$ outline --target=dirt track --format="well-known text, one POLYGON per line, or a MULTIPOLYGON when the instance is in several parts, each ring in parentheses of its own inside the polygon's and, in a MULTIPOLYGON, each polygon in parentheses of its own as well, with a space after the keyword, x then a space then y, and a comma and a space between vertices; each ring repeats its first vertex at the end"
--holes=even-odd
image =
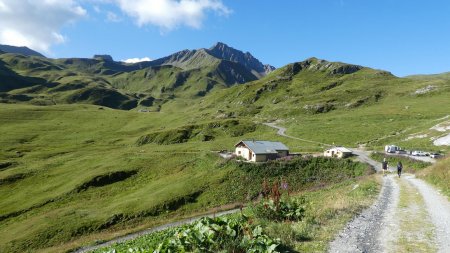
MULTIPOLYGON (((365 210, 350 222, 346 226, 329 246, 329 252, 446 252, 450 252, 450 202, 435 189, 423 181, 410 174, 403 175, 399 179, 395 173, 383 177, 383 186, 378 199, 371 207, 365 210)), ((360 160, 372 165, 379 169, 381 165, 371 159, 361 151, 357 151, 360 160)))
MULTIPOLYGON (((347 224, 329 245, 329 253, 348 252, 431 252, 445 253, 450 252, 450 203, 447 197, 443 196, 440 192, 422 180, 418 179, 413 175, 407 174, 398 179, 396 173, 384 176, 382 189, 376 202, 347 224)), ((379 173, 381 169, 381 163, 370 158, 369 153, 358 149, 352 149, 359 161, 369 164, 379 173)), ((318 142, 296 138, 285 134, 286 128, 276 126, 273 122, 264 124, 278 130, 277 134, 289 138, 316 143, 318 142)), ((396 172, 395 168, 389 167, 389 172, 396 172)))

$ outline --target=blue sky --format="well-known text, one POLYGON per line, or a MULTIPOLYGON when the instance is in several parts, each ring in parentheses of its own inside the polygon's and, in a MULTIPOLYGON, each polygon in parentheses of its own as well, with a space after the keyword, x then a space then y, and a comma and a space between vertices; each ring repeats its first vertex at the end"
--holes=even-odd
POLYGON ((268 63, 278 67, 314 56, 326 60, 347 62, 390 71, 396 75, 440 73, 450 71, 450 1, 439 0, 425 1, 378 0, 374 1, 348 0, 205 0, 183 0, 185 5, 175 0, 58 0, 45 0, 47 6, 34 6, 25 0, 15 0, 15 6, 8 0, 0 0, 0 21, 11 21, 0 32, 0 43, 21 44, 32 46, 52 57, 91 57, 95 54, 110 54, 117 60, 147 57, 154 59, 185 49, 209 47, 219 40, 235 48, 250 52, 264 63, 268 63), (46 37, 33 36, 31 28, 27 32, 13 20, 22 14, 23 27, 31 27, 26 24, 28 18, 37 25, 48 26, 46 37), (22 11, 20 15, 14 9, 20 7, 24 10, 42 8, 42 13, 22 11), (12 14, 8 17, 1 13, 9 9, 12 14))

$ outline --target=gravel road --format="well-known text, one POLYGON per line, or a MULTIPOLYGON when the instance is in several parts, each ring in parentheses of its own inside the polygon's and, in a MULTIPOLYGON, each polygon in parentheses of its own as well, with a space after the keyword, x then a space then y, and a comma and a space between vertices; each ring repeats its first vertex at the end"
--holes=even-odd
MULTIPOLYGON (((450 252, 450 202, 435 189, 422 180, 418 179, 413 175, 406 174, 399 178, 394 174, 383 177, 383 186, 378 199, 371 207, 365 210, 351 221, 347 225, 329 245, 329 252, 434 252, 445 253, 450 252)), ((354 149, 353 152, 358 155, 357 159, 372 166, 379 172, 382 164, 371 159, 366 152, 354 149)), ((389 167, 390 172, 395 171, 395 167, 389 167)))
POLYGON ((392 176, 383 177, 383 186, 378 199, 371 207, 365 210, 358 216, 348 223, 335 239, 329 246, 329 252, 337 253, 350 252, 382 252, 384 247, 380 238, 382 238, 381 234, 385 233, 384 229, 386 222, 392 219, 392 215, 398 201, 399 189, 392 176))
MULTIPOLYGON (((447 197, 441 195, 439 191, 413 175, 406 174, 398 179, 395 174, 383 177, 383 186, 377 201, 370 207, 349 222, 329 245, 329 253, 354 252, 430 252, 446 253, 450 252, 450 203, 447 197)), ((356 159, 372 166, 377 172, 381 172, 381 163, 370 158, 368 152, 357 149, 351 149, 356 156, 356 159)), ((278 126, 273 123, 264 123, 264 125, 277 129, 277 134, 288 138, 315 143, 319 143, 294 137, 285 134, 286 129, 278 126)), ((389 166, 389 172, 396 172, 396 167, 389 166)))
POLYGON ((432 187, 423 181, 418 179, 411 175, 412 176, 405 176, 404 178, 417 188, 421 195, 422 195, 426 205, 427 212, 431 218, 432 222, 435 227, 435 230, 438 252, 446 253, 450 252, 450 203, 446 197, 442 195, 432 187))
MULTIPOLYGON (((399 179, 395 174, 383 177, 383 186, 377 201, 370 207, 349 222, 329 245, 329 253, 356 252, 431 252, 446 253, 450 252, 450 201, 430 185, 412 175, 405 174, 399 179)), ((377 172, 381 172, 381 163, 369 158, 370 153, 357 149, 351 149, 356 156, 356 159, 372 166, 377 172)), ((286 129, 271 123, 264 123, 264 125, 277 129, 278 135, 293 139, 315 143, 319 143, 294 137, 285 134, 286 129)), ((397 172, 395 167, 389 166, 388 171, 397 172)))

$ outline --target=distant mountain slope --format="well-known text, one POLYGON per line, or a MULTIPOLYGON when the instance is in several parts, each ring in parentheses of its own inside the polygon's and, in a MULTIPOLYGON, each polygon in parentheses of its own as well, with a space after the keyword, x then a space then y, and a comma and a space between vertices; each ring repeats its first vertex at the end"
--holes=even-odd
POLYGON ((447 72, 438 74, 420 75, 416 75, 406 76, 406 78, 409 78, 419 80, 450 80, 450 72, 447 72))
POLYGON ((25 95, 31 98, 27 101, 41 104, 70 103, 84 102, 108 106, 114 108, 129 109, 131 105, 153 106, 155 101, 163 103, 176 98, 189 98, 202 97, 213 90, 226 88, 236 84, 240 84, 257 80, 268 67, 269 72, 272 68, 263 65, 249 53, 245 53, 228 47, 224 43, 219 43, 211 49, 185 50, 156 60, 130 64, 114 61, 110 55, 96 55, 92 58, 76 58, 54 59, 10 53, 1 55, 0 59, 4 64, 5 71, 4 78, 6 82, 1 85, 0 92, 6 92, 11 95, 3 95, 3 102, 12 102, 16 101, 11 93, 25 95), (115 106, 109 97, 120 98, 115 106), (111 96, 111 90, 126 96, 117 95, 111 96), (31 83, 26 80, 41 80, 37 83, 31 83), (218 56, 219 50, 223 50, 223 54, 218 56), (96 92, 89 92, 85 89, 92 89, 96 92), (83 95, 71 96, 77 92, 83 95), (7 76, 5 70, 9 71, 7 76))
POLYGON ((7 45, 0 45, 0 50, 6 53, 11 53, 20 54, 28 56, 33 56, 46 57, 43 55, 38 52, 28 48, 29 47, 19 47, 7 45))
POLYGON ((26 77, 19 74, 9 69, 3 61, 0 61, 0 92, 5 92, 26 87, 29 87, 35 85, 41 85, 46 83, 45 79, 26 77))
POLYGON ((362 66, 322 60, 311 58, 304 61, 291 64, 274 71, 266 77, 254 82, 214 93, 207 97, 208 102, 217 106, 226 114, 230 115, 242 112, 247 112, 253 114, 266 110, 268 114, 273 114, 273 111, 279 111, 280 115, 294 110, 298 113, 314 114, 327 112, 338 109, 349 109, 376 103, 380 100, 396 86, 407 81, 394 76, 389 72, 367 68, 362 66))
POLYGON ((237 63, 228 61, 214 61, 209 65, 201 68, 185 69, 170 65, 159 65, 130 72, 124 72, 107 78, 114 87, 132 92, 146 93, 158 98, 172 98, 176 97, 193 98, 207 95, 211 90, 229 87, 236 83, 244 83, 248 80, 255 80, 253 75, 249 72, 241 65, 237 63))
MULTIPOLYGON (((218 58, 210 54, 207 49, 199 49, 197 50, 184 50, 168 56, 146 63, 152 66, 171 65, 185 70, 202 69, 223 66, 229 66, 225 74, 227 78, 223 78, 223 83, 227 86, 235 84, 240 84, 251 81, 257 80, 258 76, 254 74, 251 70, 247 68, 243 65, 237 62, 227 60, 218 58)), ((214 74, 214 71, 209 72, 214 74)))
POLYGON ((251 54, 248 52, 244 53, 229 46, 219 41, 217 44, 210 48, 207 52, 212 55, 218 58, 239 63, 249 70, 258 77, 262 77, 275 70, 275 67, 268 65, 263 64, 251 54))
MULTIPOLYGON (((107 71, 102 69, 94 64, 92 65, 93 69, 97 69, 98 75, 89 73, 88 64, 82 66, 86 66, 86 71, 80 71, 81 67, 74 67, 69 64, 64 64, 64 61, 32 56, 26 56, 19 54, 2 54, 0 57, 0 102, 7 103, 29 103, 39 105, 46 105, 74 103, 84 103, 100 105, 118 109, 123 109, 128 110, 136 107, 138 103, 139 98, 113 88, 105 78, 107 71)), ((95 63, 99 64, 99 60, 95 63)))
MULTIPOLYGON (((161 65, 171 65, 186 69, 192 69, 205 67, 224 60, 240 64, 255 77, 251 78, 251 79, 255 80, 264 76, 275 69, 273 66, 263 64, 248 52, 244 53, 241 51, 233 48, 223 43, 220 42, 208 49, 184 50, 162 58, 155 60, 150 63, 152 66, 161 65)), ((242 76, 245 75, 249 76, 251 75, 240 73, 242 76)), ((239 80, 235 80, 240 84, 239 80)), ((249 82, 253 80, 245 80, 249 82)))
POLYGON ((184 69, 192 69, 199 68, 211 65, 217 63, 221 60, 210 55, 205 49, 199 49, 197 50, 184 50, 162 58, 155 60, 150 63, 154 66, 165 65, 170 65, 178 67, 184 69))
POLYGON ((77 58, 53 59, 12 53, 0 54, 0 102, 9 103, 28 103, 44 105, 71 103, 88 103, 120 109, 132 109, 140 106, 158 112, 165 103, 181 99, 195 105, 202 100, 202 107, 215 108, 227 117, 239 115, 253 116, 260 113, 270 116, 274 115, 285 116, 291 113, 312 114, 322 114, 337 110, 345 110, 374 105, 389 96, 399 97, 428 95, 449 90, 448 73, 434 76, 399 78, 386 71, 372 69, 357 65, 335 62, 311 58, 301 62, 293 63, 272 71, 266 76, 259 79, 255 74, 267 67, 249 54, 230 48, 221 42, 210 49, 185 50, 157 60, 130 64, 115 61, 109 55, 98 55, 94 58, 77 58))

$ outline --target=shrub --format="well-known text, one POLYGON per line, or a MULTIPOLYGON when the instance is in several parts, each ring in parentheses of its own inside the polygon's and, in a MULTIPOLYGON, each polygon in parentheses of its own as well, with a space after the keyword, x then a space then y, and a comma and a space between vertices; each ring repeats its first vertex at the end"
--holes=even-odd
POLYGON ((302 198, 295 199, 291 198, 282 198, 278 204, 272 199, 263 200, 254 208, 255 216, 261 218, 278 221, 298 221, 302 220, 305 216, 306 205, 306 201, 302 198))
POLYGON ((252 225, 248 217, 244 215, 234 217, 203 218, 198 221, 191 224, 171 229, 161 234, 149 235, 147 240, 142 240, 138 239, 134 242, 132 241, 125 243, 124 247, 119 247, 122 245, 117 245, 102 252, 114 253, 117 252, 152 252, 156 253, 165 252, 217 252, 221 251, 232 252, 262 252, 275 253, 277 248, 280 244, 280 240, 271 238, 264 233, 261 226, 252 225))

